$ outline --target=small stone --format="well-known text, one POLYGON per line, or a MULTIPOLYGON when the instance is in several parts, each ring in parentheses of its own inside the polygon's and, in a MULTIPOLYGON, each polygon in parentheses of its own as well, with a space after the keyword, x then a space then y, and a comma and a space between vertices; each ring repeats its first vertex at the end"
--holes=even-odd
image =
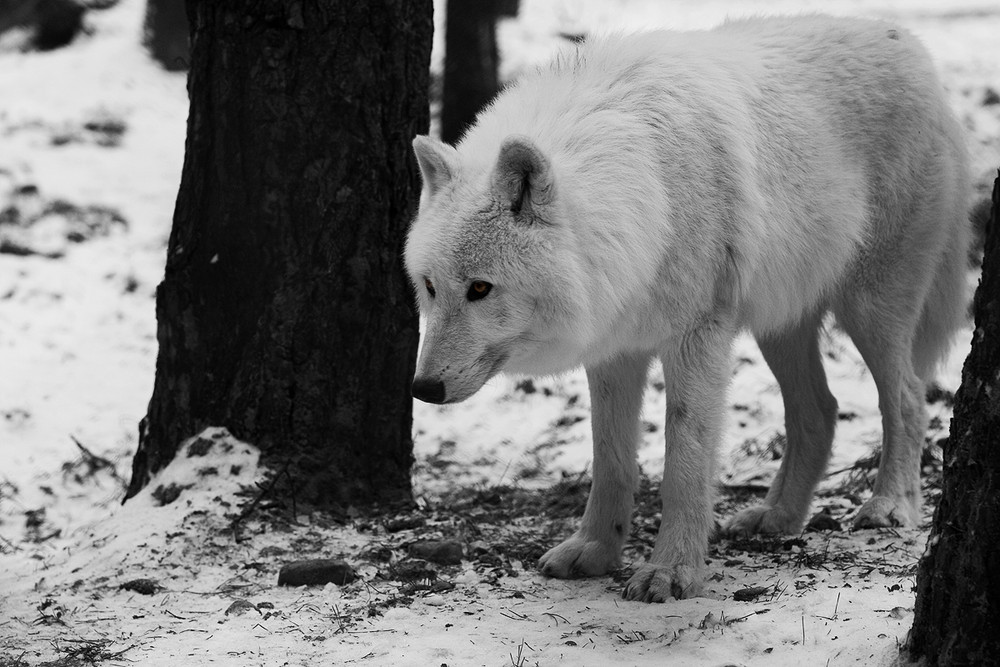
POLYGON ((224 615, 230 616, 228 615, 240 616, 250 611, 259 611, 255 605, 249 601, 244 599, 237 599, 226 610, 224 615))
POLYGON ((146 578, 139 578, 124 583, 119 586, 120 590, 133 591, 143 595, 153 595, 161 588, 154 580, 146 578))
POLYGON ((385 520, 383 524, 387 532, 392 533, 398 532, 404 530, 422 527, 427 522, 424 517, 417 515, 408 515, 385 520))
POLYGON ((291 586, 311 585, 318 586, 333 583, 337 585, 344 585, 356 580, 356 575, 353 569, 346 561, 331 559, 310 559, 290 562, 282 566, 279 572, 278 585, 291 586))
POLYGON ((411 544, 409 548, 409 556, 419 558, 441 565, 455 565, 460 564, 464 555, 462 544, 455 540, 427 540, 411 544))
POLYGON ((749 587, 736 591, 733 596, 734 600, 739 601, 753 601, 770 590, 770 587, 752 586, 754 587, 749 587))
POLYGON ((828 511, 824 510, 811 518, 807 524, 805 530, 807 532, 834 531, 839 531, 843 530, 840 524, 828 511))

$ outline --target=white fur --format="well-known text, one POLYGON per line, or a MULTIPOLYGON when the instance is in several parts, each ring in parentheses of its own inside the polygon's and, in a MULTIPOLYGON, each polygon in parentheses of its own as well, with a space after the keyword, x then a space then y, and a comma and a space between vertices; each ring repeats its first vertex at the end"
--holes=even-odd
POLYGON ((733 21, 705 33, 656 32, 594 40, 502 92, 455 148, 419 136, 414 144, 425 182, 420 211, 407 239, 406 264, 428 323, 416 381, 442 388, 445 403, 466 399, 497 371, 546 375, 585 365, 594 403, 594 484, 580 530, 541 559, 542 571, 554 576, 595 575, 617 566, 630 523, 639 407, 649 361, 660 358, 668 387, 662 524, 653 555, 625 586, 626 598, 653 600, 697 594, 712 516, 712 480, 733 336, 743 327, 753 332, 784 393, 789 450, 764 505, 739 513, 727 526, 732 533, 797 531, 830 451, 837 405, 827 387, 816 343, 821 318, 829 309, 853 338, 877 382, 885 432, 882 462, 874 496, 861 511, 858 525, 912 524, 919 517, 919 455, 924 425, 922 388, 962 313, 968 179, 964 144, 926 53, 911 34, 885 23, 814 16, 733 21), (473 280, 492 284, 488 297, 470 302, 466 294, 473 280))

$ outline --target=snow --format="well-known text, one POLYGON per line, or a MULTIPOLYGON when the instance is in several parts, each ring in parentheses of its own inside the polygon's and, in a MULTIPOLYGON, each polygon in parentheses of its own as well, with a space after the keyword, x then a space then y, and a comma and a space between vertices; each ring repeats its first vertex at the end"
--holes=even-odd
MULTIPOLYGON (((88 13, 89 32, 64 50, 22 54, 0 46, 0 209, 13 202, 26 211, 56 200, 116 210, 128 223, 81 243, 66 243, 55 226, 45 245, 62 258, 0 256, 0 664, 39 664, 90 647, 108 664, 438 664, 733 664, 890 664, 911 625, 915 568, 927 530, 807 533, 797 542, 754 553, 721 543, 711 558, 707 597, 653 606, 622 602, 613 578, 565 581, 542 579, 528 560, 512 558, 504 574, 491 574, 475 559, 442 571, 453 590, 417 591, 400 603, 402 583, 381 577, 382 567, 360 555, 378 545, 398 551, 428 531, 447 535, 472 530, 439 500, 458 487, 541 489, 590 469, 589 396, 582 372, 534 380, 532 392, 516 379, 498 379, 465 403, 449 406, 414 405, 417 500, 433 517, 422 530, 393 533, 360 519, 339 527, 321 516, 304 515, 271 532, 250 518, 234 533, 233 516, 261 476, 254 447, 212 430, 183 451, 137 498, 121 506, 122 478, 128 476, 139 422, 151 393, 156 352, 154 290, 160 279, 183 157, 187 105, 184 75, 166 73, 138 46, 144 3, 124 0, 112 9, 88 13), (290 558, 345 557, 358 568, 359 580, 345 587, 278 588, 276 567, 290 558), (125 123, 119 143, 108 146, 87 123, 112 118, 125 123), (753 602, 735 602, 732 594, 749 585, 769 588, 753 602), (143 577, 157 582, 152 596, 119 587, 143 577), (225 613, 236 598, 254 603, 245 613, 225 613), (172 486, 180 495, 167 504, 153 492, 172 486)), ((708 28, 729 16, 817 11, 897 20, 924 40, 938 64, 953 104, 969 131, 975 175, 981 194, 1000 163, 1000 105, 983 105, 987 89, 1000 90, 1000 10, 994 0, 867 0, 702 2, 522 0, 520 16, 500 24, 502 75, 509 78, 547 60, 569 34, 666 27, 680 29, 708 28)), ((741 337, 736 347, 719 481, 736 486, 766 484, 777 468, 765 445, 783 431, 780 393, 752 341, 741 337)), ((851 344, 833 331, 823 341, 827 372, 842 413, 830 471, 848 468, 880 440, 875 388, 851 344)), ((645 473, 656 478, 662 465, 664 397, 650 373, 639 458, 645 473)), ((857 508, 839 492, 846 475, 825 479, 816 504, 846 518, 857 508)), ((499 539, 554 540, 543 524, 513 517, 499 539)), ((955 390, 970 333, 964 331, 938 382, 955 390)), ((947 435, 948 407, 930 404, 932 441, 947 435)), ((434 63, 440 69, 443 40, 437 35, 434 63)), ((643 554, 633 549, 625 560, 639 563, 643 554)))

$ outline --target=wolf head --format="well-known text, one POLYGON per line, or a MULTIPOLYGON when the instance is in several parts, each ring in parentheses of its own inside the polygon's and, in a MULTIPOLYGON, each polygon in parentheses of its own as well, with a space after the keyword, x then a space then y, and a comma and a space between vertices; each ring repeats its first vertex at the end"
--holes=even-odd
POLYGON ((414 397, 433 403, 450 403, 465 400, 501 371, 535 374, 557 372, 577 364, 579 331, 573 330, 580 306, 574 300, 580 281, 571 263, 556 260, 572 254, 571 239, 560 226, 565 214, 551 162, 527 136, 509 136, 492 156, 463 156, 455 148, 421 135, 413 143, 423 180, 420 208, 408 236, 404 258, 426 326, 413 387, 414 397))

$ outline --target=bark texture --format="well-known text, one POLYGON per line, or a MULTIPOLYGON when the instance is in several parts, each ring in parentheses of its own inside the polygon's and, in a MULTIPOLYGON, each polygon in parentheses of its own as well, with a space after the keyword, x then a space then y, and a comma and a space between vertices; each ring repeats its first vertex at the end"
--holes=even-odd
POLYGON ((157 290, 158 354, 154 391, 140 433, 128 498, 172 459, 180 442, 209 425, 220 425, 263 449, 265 462, 285 472, 282 490, 301 502, 323 507, 409 500, 412 457, 410 384, 415 364, 418 322, 401 258, 404 235, 419 198, 419 174, 409 145, 414 134, 427 132, 429 59, 433 26, 431 0, 375 0, 332 3, 324 0, 188 0, 192 39, 186 154, 170 239, 165 278, 157 290))
POLYGON ((914 623, 907 641, 911 659, 923 659, 928 665, 995 665, 1000 659, 1000 467, 1000 228, 1000 177, 994 184, 991 215, 987 228, 982 276, 974 301, 975 327, 971 350, 963 368, 962 383, 956 397, 950 436, 945 450, 942 496, 933 521, 928 547, 918 569, 914 623))

